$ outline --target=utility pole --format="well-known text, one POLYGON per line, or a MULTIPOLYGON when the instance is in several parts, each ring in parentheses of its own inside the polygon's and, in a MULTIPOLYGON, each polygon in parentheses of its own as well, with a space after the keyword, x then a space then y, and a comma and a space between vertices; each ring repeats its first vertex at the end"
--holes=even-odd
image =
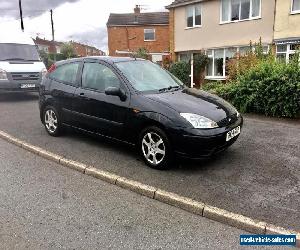
POLYGON ((19 0, 19 9, 20 13, 21 27, 22 32, 24 32, 24 27, 23 18, 22 9, 22 5, 21 0, 19 0))
MULTIPOLYGON (((52 35, 52 42, 55 49, 55 51, 56 53, 55 39, 54 32, 54 28, 53 15, 53 11, 52 9, 50 10, 51 20, 52 35)), ((56 62, 56 54, 55 52, 54 55, 54 62, 56 62)))

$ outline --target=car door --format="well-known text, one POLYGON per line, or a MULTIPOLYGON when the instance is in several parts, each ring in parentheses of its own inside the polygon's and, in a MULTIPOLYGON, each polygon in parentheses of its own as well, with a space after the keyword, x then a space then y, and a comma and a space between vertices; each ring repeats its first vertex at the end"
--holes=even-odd
POLYGON ((76 101, 74 105, 74 110, 76 113, 76 121, 78 127, 98 133, 105 136, 122 139, 124 134, 124 128, 127 117, 130 98, 129 93, 121 78, 112 66, 104 62, 90 60, 85 62, 83 66, 81 80, 81 86, 75 91, 76 101), (127 96, 127 98, 122 100, 119 96, 112 96, 105 94, 105 90, 110 87, 120 88, 127 96))
POLYGON ((75 91, 79 84, 79 77, 81 62, 77 61, 76 62, 66 63, 58 66, 54 71, 50 73, 49 77, 50 83, 50 88, 51 96, 55 99, 56 105, 60 110, 61 118, 63 122, 68 124, 72 124, 72 109, 74 98, 75 91))

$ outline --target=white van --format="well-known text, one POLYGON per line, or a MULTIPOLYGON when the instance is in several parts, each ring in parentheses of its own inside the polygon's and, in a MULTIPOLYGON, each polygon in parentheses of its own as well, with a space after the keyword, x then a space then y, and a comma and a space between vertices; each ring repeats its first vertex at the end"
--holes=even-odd
POLYGON ((20 33, 16 35, 12 36, 8 34, 0 36, 0 92, 7 91, 19 91, 21 92, 26 91, 28 92, 37 91, 42 78, 47 72, 46 68, 44 64, 41 60, 38 51, 37 46, 34 44, 33 39, 28 36, 24 33, 20 33))

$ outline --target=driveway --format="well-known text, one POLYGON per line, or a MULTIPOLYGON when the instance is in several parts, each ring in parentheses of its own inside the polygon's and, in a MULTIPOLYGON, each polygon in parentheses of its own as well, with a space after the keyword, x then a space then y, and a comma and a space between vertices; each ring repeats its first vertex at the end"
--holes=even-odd
POLYGON ((160 172, 146 167, 136 154, 133 148, 99 139, 92 138, 79 133, 69 132, 60 138, 52 138, 48 136, 40 121, 36 95, 0 95, 0 129, 16 137, 69 158, 89 164, 101 169, 176 193, 193 198, 224 209, 292 229, 300 231, 300 121, 287 121, 280 119, 271 119, 254 116, 245 116, 245 125, 240 138, 230 149, 214 159, 205 161, 180 161, 178 166, 168 171, 160 172))

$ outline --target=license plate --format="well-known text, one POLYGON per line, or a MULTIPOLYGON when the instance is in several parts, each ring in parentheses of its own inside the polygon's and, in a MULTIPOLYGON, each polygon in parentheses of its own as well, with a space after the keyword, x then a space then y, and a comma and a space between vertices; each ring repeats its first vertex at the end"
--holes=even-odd
POLYGON ((21 88, 35 88, 36 85, 34 84, 21 84, 21 88))
POLYGON ((226 137, 226 141, 229 141, 241 133, 241 129, 240 127, 241 126, 237 127, 234 129, 228 132, 226 137))

